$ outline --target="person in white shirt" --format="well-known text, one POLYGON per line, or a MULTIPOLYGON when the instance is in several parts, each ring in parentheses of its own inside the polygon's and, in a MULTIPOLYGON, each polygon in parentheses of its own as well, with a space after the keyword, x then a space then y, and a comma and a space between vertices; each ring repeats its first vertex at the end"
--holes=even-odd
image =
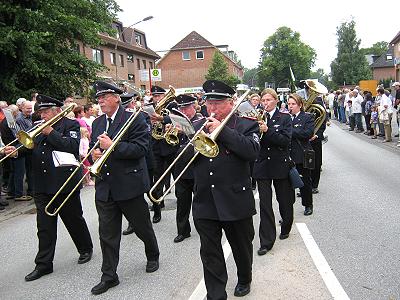
POLYGON ((379 120, 384 124, 385 140, 382 142, 391 142, 392 140, 392 134, 391 123, 393 112, 393 107, 392 102, 389 97, 388 98, 385 94, 385 90, 382 88, 380 88, 376 91, 378 92, 378 96, 380 96, 380 104, 378 109, 379 113, 379 120))
POLYGON ((331 90, 327 97, 327 100, 330 113, 330 119, 334 119, 334 113, 333 115, 334 109, 334 103, 335 95, 333 90, 331 90))
POLYGON ((360 133, 364 131, 362 123, 362 108, 361 104, 363 101, 363 97, 360 95, 358 90, 356 89, 353 90, 353 94, 352 105, 355 122, 355 124, 357 127, 356 133, 360 133))
POLYGON ((85 121, 87 125, 91 128, 92 126, 93 120, 96 118, 93 115, 93 109, 92 104, 87 104, 85 105, 84 106, 84 116, 80 118, 85 121))

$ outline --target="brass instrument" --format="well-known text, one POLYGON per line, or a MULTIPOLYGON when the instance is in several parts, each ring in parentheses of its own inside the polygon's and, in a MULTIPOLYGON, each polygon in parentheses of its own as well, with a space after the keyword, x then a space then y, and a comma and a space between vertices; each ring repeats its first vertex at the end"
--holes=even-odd
POLYGON ((314 103, 315 99, 317 98, 319 94, 324 94, 328 93, 327 88, 316 80, 308 79, 303 82, 308 88, 308 97, 305 101, 305 97, 303 89, 297 92, 303 99, 304 103, 304 111, 315 115, 314 126, 314 135, 318 130, 323 124, 326 118, 326 110, 322 105, 314 103))
MULTIPOLYGON (((153 202, 160 203, 171 190, 177 182, 196 158, 200 154, 211 158, 217 156, 219 152, 219 148, 216 141, 217 138, 220 133, 232 116, 236 112, 240 105, 246 98, 250 91, 251 90, 247 90, 236 102, 231 111, 220 124, 212 133, 207 135, 203 130, 209 121, 207 120, 202 126, 195 134, 192 138, 163 174, 161 176, 157 182, 153 186, 149 192, 149 196, 153 202), (173 182, 170 185, 170 186, 158 200, 152 194, 157 186, 162 182, 165 177, 171 170, 176 163, 191 145, 193 145, 195 152, 193 156, 179 175, 177 175, 173 182)), ((215 113, 211 113, 211 117, 213 117, 215 113)))
MULTIPOLYGON (((169 90, 165 95, 156 105, 154 109, 157 114, 164 116, 168 114, 168 110, 166 110, 167 105, 173 101, 174 101, 176 96, 175 93, 175 89, 171 86, 169 86, 169 90)), ((164 136, 164 130, 163 125, 161 121, 160 121, 153 123, 152 133, 152 137, 155 139, 159 140, 163 138, 164 136)))
POLYGON ((178 129, 179 128, 173 127, 171 129, 166 132, 165 132, 164 136, 163 136, 167 143, 172 146, 175 146, 179 144, 178 129))
POLYGON ((70 104, 61 112, 46 122, 39 123, 38 125, 34 127, 30 130, 26 132, 21 129, 16 135, 16 140, 15 140, 8 144, 0 150, 4 150, 5 147, 17 141, 23 145, 18 146, 15 150, 4 157, 0 160, 0 164, 4 160, 12 155, 24 146, 29 149, 34 149, 34 138, 38 136, 42 131, 45 127, 54 125, 56 123, 62 118, 66 116, 74 109, 76 104, 70 104))
MULTIPOLYGON (((97 177, 101 177, 100 174, 102 168, 105 162, 115 148, 118 143, 126 132, 142 111, 142 108, 138 108, 135 114, 131 114, 127 120, 121 128, 113 139, 111 146, 107 150, 103 152, 102 156, 93 163, 93 165, 88 168, 89 172, 97 177)), ((70 198, 75 191, 81 184, 85 178, 85 174, 82 177, 71 191, 65 198, 61 204, 50 214, 49 209, 50 205, 54 202, 57 197, 63 190, 76 173, 81 167, 83 165, 83 161, 89 157, 93 151, 98 147, 99 141, 97 141, 79 165, 75 169, 53 197, 45 207, 45 213, 50 216, 55 216, 70 198)))

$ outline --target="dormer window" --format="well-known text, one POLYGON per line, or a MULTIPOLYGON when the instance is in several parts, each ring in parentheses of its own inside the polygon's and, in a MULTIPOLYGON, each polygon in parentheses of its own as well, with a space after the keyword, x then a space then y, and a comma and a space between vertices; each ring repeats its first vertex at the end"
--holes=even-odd
POLYGON ((136 34, 135 36, 135 40, 137 45, 142 46, 142 37, 140 35, 136 34))
POLYGON ((387 54, 386 57, 387 62, 388 61, 393 59, 393 56, 391 54, 387 54))

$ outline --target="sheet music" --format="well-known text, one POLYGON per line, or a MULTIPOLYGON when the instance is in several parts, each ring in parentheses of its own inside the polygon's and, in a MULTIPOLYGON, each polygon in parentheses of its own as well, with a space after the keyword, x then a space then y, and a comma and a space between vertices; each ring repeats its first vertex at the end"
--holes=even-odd
POLYGON ((143 107, 143 111, 147 113, 150 117, 154 115, 156 113, 154 109, 154 106, 151 104, 147 104, 149 105, 144 105, 143 107))
POLYGON ((247 101, 239 105, 237 112, 238 112, 240 116, 246 117, 257 118, 258 114, 258 111, 247 101))
POLYGON ((174 113, 169 114, 169 116, 171 120, 173 125, 181 129, 184 134, 188 136, 192 135, 196 132, 192 124, 188 118, 183 114, 177 110, 176 109, 172 109, 172 110, 174 113))
POLYGON ((80 164, 73 154, 67 152, 57 151, 52 151, 53 162, 54 162, 55 167, 74 166, 79 166, 80 164))

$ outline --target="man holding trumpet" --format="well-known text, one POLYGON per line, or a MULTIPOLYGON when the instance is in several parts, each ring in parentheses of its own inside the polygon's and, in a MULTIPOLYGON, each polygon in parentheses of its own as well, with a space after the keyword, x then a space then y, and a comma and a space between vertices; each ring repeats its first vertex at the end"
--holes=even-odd
MULTIPOLYGON (((27 281, 33 281, 45 275, 53 272, 53 264, 57 235, 57 217, 47 215, 45 211, 46 206, 73 171, 73 168, 66 166, 56 167, 53 161, 53 151, 60 151, 73 154, 78 161, 79 157, 79 149, 80 135, 79 124, 77 121, 62 117, 58 122, 51 126, 46 126, 34 140, 34 147, 32 151, 34 187, 34 199, 37 210, 37 224, 39 244, 39 249, 35 259, 36 268, 24 278, 27 281)), ((82 264, 87 262, 91 259, 93 247, 91 237, 86 222, 84 218, 80 200, 80 191, 76 190, 72 195, 70 199, 60 211, 60 216, 70 235, 80 255, 78 260, 78 264, 82 264)), ((38 95, 37 98, 41 118, 46 122, 53 118, 61 112, 62 101, 43 95, 38 95)), ((72 189, 81 177, 78 171, 62 194, 55 199, 55 204, 60 204, 65 197, 72 189)), ((18 152, 14 146, 7 146, 4 153, 9 154, 13 152, 12 156, 18 156, 18 152)))

